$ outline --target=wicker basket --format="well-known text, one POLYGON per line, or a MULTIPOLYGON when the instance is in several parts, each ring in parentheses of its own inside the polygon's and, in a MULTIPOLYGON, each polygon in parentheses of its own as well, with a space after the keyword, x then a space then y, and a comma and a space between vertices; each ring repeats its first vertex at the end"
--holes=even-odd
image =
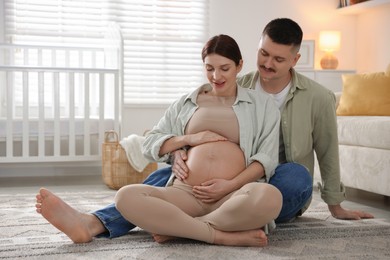
POLYGON ((128 184, 141 183, 145 180, 148 175, 157 169, 157 163, 152 163, 148 164, 146 168, 141 172, 136 171, 130 164, 126 155, 126 151, 122 147, 119 142, 118 138, 118 134, 114 131, 106 131, 105 134, 105 139, 102 145, 102 175, 104 183, 110 188, 116 190, 128 184))

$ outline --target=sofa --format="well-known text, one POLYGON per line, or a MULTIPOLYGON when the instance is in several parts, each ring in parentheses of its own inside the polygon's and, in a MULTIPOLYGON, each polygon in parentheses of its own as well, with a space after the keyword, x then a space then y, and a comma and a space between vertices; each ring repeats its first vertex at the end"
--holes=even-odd
POLYGON ((343 75, 343 88, 342 92, 336 94, 337 117, 341 179, 345 186, 379 194, 386 196, 390 196, 390 64, 385 72, 359 74, 343 75))

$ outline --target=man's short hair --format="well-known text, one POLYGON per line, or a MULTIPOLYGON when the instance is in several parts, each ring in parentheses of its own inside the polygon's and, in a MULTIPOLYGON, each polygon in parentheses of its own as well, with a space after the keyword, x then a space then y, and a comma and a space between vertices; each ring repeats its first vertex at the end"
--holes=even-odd
POLYGON ((279 44, 290 45, 297 47, 297 51, 299 50, 303 37, 303 33, 301 27, 294 21, 288 18, 278 18, 269 22, 265 27, 262 34, 263 36, 266 35, 270 37, 272 41, 279 44))

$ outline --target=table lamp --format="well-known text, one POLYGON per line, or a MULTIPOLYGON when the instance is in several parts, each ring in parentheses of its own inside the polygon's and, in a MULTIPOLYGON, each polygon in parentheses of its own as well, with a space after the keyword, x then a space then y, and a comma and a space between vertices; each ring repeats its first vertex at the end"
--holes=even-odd
POLYGON ((339 50, 340 46, 340 35, 341 35, 339 31, 322 31, 320 32, 319 43, 319 49, 326 52, 324 56, 322 58, 320 62, 322 69, 336 69, 338 65, 338 61, 337 59, 333 54, 333 52, 339 50))

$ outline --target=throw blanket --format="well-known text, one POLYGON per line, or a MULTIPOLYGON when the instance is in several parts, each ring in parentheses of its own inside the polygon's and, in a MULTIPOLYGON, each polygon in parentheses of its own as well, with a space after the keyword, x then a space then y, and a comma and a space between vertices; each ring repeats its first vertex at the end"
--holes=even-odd
POLYGON ((130 164, 136 171, 141 172, 145 169, 145 168, 150 162, 146 159, 142 153, 141 148, 145 138, 144 136, 134 135, 136 134, 132 134, 127 137, 123 138, 120 142, 121 145, 126 152, 127 157, 130 164))

